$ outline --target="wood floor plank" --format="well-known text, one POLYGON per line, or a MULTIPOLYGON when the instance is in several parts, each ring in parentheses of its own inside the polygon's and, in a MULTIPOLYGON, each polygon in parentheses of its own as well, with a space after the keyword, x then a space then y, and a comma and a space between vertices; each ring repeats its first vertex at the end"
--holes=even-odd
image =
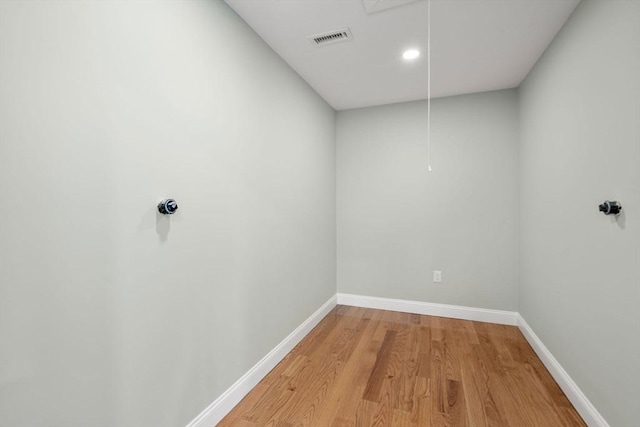
POLYGON ((350 357, 346 362, 340 375, 330 393, 327 400, 327 404, 317 418, 317 425, 339 425, 353 419, 353 409, 361 398, 366 386, 364 379, 367 372, 370 372, 375 361, 375 357, 366 357, 374 353, 368 351, 370 340, 378 325, 379 317, 373 316, 362 318, 366 325, 350 357), (343 390, 352 389, 351 393, 345 394, 343 390))
POLYGON ((430 380, 424 377, 417 377, 416 379, 414 391, 414 402, 410 417, 411 425, 422 426, 427 426, 431 425, 430 411, 431 407, 430 380))
POLYGON ((397 332, 393 330, 387 330, 379 350, 367 384, 363 394, 363 399, 375 402, 380 402, 380 394, 386 374, 387 366, 392 354, 393 344, 397 334, 397 332))
POLYGON ((394 378, 385 378, 382 381, 382 385, 379 398, 371 423, 372 426, 383 427, 391 426, 392 420, 393 420, 392 393, 394 378))
POLYGON ((344 365, 344 361, 348 359, 359 336, 363 333, 369 320, 354 316, 349 316, 344 323, 349 327, 343 328, 342 333, 334 335, 334 341, 328 352, 318 350, 310 356, 312 363, 304 376, 300 374, 300 380, 296 382, 296 387, 300 395, 288 405, 282 408, 281 412, 274 416, 288 422, 298 422, 304 425, 314 425, 314 419, 321 412, 326 402, 326 398, 334 383, 339 376, 344 365))
POLYGON ((219 426, 261 426, 282 427, 305 426, 339 427, 354 426, 440 427, 559 426, 573 427, 585 424, 517 328, 510 326, 337 305, 221 422, 219 426))
MULTIPOLYGON (((394 394, 395 402, 394 407, 406 413, 410 414, 413 410, 415 387, 415 382, 418 376, 419 351, 420 335, 420 328, 412 327, 409 332, 402 361, 401 370, 397 383, 397 387, 394 394)), ((411 321, 412 325, 419 324, 419 320, 416 324, 412 316, 411 321)))

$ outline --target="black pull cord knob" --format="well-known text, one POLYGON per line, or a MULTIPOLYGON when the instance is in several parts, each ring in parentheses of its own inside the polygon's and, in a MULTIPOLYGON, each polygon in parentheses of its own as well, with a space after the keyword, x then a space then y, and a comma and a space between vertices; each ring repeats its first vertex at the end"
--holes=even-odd
POLYGON ((623 207, 616 201, 606 201, 599 205, 599 211, 603 212, 606 215, 618 215, 623 207))
POLYGON ((169 214, 169 215, 173 214, 177 211, 178 207, 177 202, 173 199, 163 199, 158 205, 158 211, 163 214, 169 214))

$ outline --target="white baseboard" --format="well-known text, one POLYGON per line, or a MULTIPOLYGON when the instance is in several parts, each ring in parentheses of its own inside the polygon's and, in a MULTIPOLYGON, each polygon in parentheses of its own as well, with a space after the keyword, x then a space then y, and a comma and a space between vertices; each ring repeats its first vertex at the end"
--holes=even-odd
POLYGON ((293 348, 337 305, 337 299, 334 295, 288 336, 264 357, 193 420, 186 427, 213 427, 225 417, 293 348))
POLYGON ((409 313, 452 318, 485 322, 509 325, 517 325, 518 312, 516 312, 478 308, 443 304, 375 297, 338 293, 337 298, 337 304, 402 312, 409 313))
POLYGON ((511 325, 517 325, 540 359, 588 426, 593 427, 610 427, 606 421, 537 336, 519 313, 515 312, 431 303, 337 293, 337 304, 402 312, 416 314, 436 316, 493 323, 511 325))
POLYGON ((593 427, 610 427, 607 422, 592 404, 551 353, 520 314, 518 314, 518 326, 525 337, 547 369, 588 426, 593 427))
POLYGON ((259 382, 334 308, 337 304, 402 312, 518 326, 526 339, 588 426, 593 427, 609 427, 609 425, 533 331, 520 314, 516 312, 403 300, 338 293, 330 299, 220 396, 192 421, 185 427, 213 427, 227 415, 259 382))

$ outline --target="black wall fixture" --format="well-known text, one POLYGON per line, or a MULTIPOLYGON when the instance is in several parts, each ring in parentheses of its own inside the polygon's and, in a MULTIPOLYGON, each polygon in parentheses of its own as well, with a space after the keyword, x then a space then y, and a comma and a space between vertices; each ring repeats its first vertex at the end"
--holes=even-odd
POLYGON ((169 214, 169 215, 173 214, 177 211, 178 207, 177 202, 173 199, 163 199, 158 205, 158 211, 163 214, 169 214))
POLYGON ((599 205, 599 211, 603 212, 606 215, 618 215, 623 207, 616 201, 606 201, 599 205))

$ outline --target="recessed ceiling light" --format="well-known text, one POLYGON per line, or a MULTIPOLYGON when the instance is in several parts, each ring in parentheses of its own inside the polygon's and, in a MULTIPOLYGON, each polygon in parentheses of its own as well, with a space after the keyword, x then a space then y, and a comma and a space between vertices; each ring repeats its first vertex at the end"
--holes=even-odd
POLYGON ((404 52, 402 56, 403 56, 404 59, 408 60, 412 60, 416 58, 420 55, 420 52, 418 50, 414 49, 409 49, 404 52))

